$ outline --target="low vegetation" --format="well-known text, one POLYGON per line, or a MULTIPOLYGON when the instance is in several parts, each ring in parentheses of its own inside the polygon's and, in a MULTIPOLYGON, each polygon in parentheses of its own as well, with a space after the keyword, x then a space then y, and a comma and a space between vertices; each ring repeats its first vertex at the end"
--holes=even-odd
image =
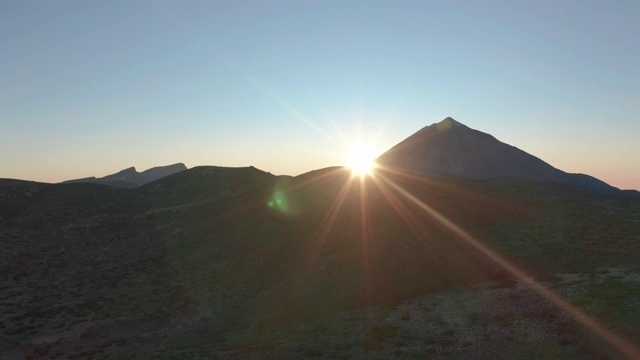
MULTIPOLYGON (((92 184, 46 185, 0 183, 0 199, 10 205, 0 225, 0 358, 160 358, 278 359, 285 358, 350 359, 508 358, 521 359, 558 358, 595 359, 620 357, 618 352, 549 301, 476 252, 431 217, 423 215, 407 200, 391 206, 374 187, 367 189, 372 205, 367 220, 374 230, 363 240, 359 192, 356 187, 333 218, 327 217, 345 181, 343 175, 328 175, 313 183, 309 178, 280 178, 264 173, 254 177, 256 169, 221 175, 209 168, 182 173, 179 183, 156 183, 138 190, 115 189, 92 184), (288 209, 266 206, 278 187, 288 198, 288 209), (415 218, 399 216, 396 210, 404 208, 415 218), (208 178, 225 190, 217 195, 208 178), (198 182, 191 193, 187 182, 198 182)), ((631 342, 640 344, 640 268, 636 262, 640 253, 640 201, 633 197, 592 193, 551 184, 544 186, 521 180, 474 181, 447 177, 426 184, 399 178, 394 181, 496 251, 584 313, 631 342)))

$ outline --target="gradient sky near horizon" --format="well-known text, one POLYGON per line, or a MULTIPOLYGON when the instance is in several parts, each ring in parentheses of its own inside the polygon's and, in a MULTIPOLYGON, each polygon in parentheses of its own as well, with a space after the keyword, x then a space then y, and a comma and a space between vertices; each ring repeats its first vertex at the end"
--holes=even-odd
POLYGON ((133 165, 139 170, 183 161, 186 165, 253 166, 272 173, 295 175, 315 169, 345 163, 349 143, 372 142, 375 150, 381 153, 423 127, 449 116, 532 154, 565 171, 590 174, 620 188, 640 188, 640 2, 587 0, 505 1, 25 1, 0 1, 0 177, 53 182, 88 176, 104 176, 133 165))

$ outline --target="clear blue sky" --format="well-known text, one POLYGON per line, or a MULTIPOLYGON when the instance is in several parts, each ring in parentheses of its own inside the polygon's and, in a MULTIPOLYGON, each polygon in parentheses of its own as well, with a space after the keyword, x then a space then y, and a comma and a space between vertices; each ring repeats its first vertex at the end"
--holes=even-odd
POLYGON ((278 174, 296 174, 344 162, 347 142, 374 141, 380 153, 419 129, 448 116, 528 152, 565 171, 588 173, 621 188, 640 188, 640 2, 575 0, 521 1, 27 1, 0 1, 0 177, 53 181, 95 175, 100 177, 132 165, 140 169, 182 161, 188 165, 254 166, 278 174))

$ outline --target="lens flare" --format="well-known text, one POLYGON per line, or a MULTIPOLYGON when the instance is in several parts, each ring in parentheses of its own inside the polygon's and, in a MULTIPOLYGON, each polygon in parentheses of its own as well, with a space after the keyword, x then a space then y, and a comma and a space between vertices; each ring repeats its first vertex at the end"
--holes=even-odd
POLYGON ((372 149, 366 146, 357 146, 352 149, 347 159, 347 165, 351 170, 353 174, 361 177, 365 176, 370 175, 376 166, 375 160, 375 154, 372 149))

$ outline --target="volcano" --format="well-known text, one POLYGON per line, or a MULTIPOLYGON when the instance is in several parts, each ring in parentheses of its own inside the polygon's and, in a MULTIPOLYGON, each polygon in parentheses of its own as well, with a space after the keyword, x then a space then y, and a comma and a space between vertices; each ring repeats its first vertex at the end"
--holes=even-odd
POLYGON ((399 143, 376 159, 378 164, 390 169, 429 178, 447 174, 473 179, 490 179, 504 177, 520 177, 532 180, 570 184, 605 193, 617 193, 621 190, 589 175, 568 173, 554 167, 542 160, 515 147, 500 141, 491 135, 468 127, 448 116, 442 121, 423 128, 399 143))

